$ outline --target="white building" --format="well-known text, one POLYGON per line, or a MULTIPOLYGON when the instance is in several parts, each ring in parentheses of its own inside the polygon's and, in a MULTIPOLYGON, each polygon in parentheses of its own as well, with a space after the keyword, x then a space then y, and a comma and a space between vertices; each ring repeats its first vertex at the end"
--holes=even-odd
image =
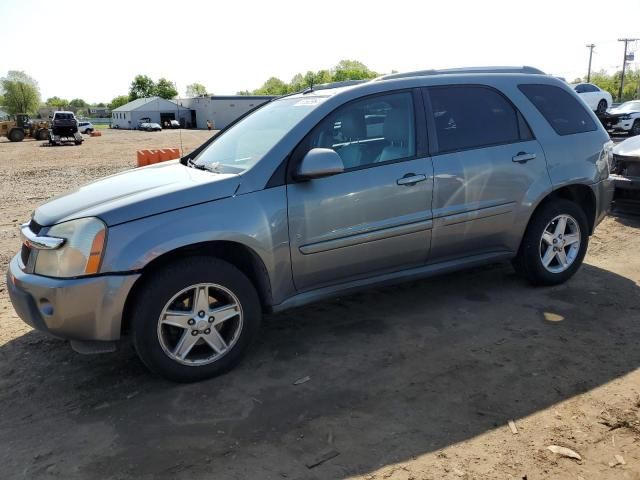
POLYGON ((150 97, 137 99, 113 110, 111 113, 111 124, 113 128, 128 129, 135 129, 142 120, 153 122, 164 126, 165 122, 172 120, 178 120, 183 128, 192 128, 195 124, 195 118, 193 113, 190 109, 186 109, 173 101, 168 100, 158 97, 150 97))
POLYGON ((207 128, 207 119, 213 123, 215 129, 222 129, 239 117, 247 112, 274 98, 270 96, 239 96, 214 96, 180 99, 176 100, 181 108, 190 110, 194 112, 192 118, 196 128, 204 129, 207 128))

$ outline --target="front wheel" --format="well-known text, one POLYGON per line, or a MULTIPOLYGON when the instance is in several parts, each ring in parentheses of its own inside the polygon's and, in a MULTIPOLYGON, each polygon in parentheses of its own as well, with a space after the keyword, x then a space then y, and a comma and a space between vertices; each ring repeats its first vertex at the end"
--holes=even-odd
POLYGON ((133 323, 132 328, 134 346, 143 363, 152 371, 166 379, 178 382, 193 382, 216 376, 230 370, 239 362, 258 332, 261 319, 261 309, 257 292, 246 276, 232 265, 219 259, 204 257, 196 257, 176 262, 153 274, 143 285, 136 298, 132 314, 133 323))
POLYGON ((556 285, 564 282, 573 276, 580 266, 586 253, 589 238, 587 218, 582 209, 575 203, 565 199, 557 198, 548 201, 539 207, 532 217, 526 231, 518 254, 514 262, 514 266, 518 272, 531 283, 535 285, 556 285))
POLYGON ((635 120, 630 131, 630 135, 634 136, 639 135, 640 135, 640 120, 635 120))

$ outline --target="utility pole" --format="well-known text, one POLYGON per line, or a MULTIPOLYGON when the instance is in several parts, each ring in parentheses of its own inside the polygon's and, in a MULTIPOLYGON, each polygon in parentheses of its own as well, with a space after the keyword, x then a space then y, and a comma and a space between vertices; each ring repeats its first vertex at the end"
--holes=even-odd
POLYGON ((618 101, 622 101, 622 95, 624 83, 624 77, 626 68, 627 56, 628 43, 639 40, 636 38, 625 38, 617 40, 620 42, 624 42, 624 54, 622 68, 621 80, 619 90, 618 101))
POLYGON ((593 49, 595 48, 595 44, 590 44, 585 46, 590 49, 589 60, 588 68, 587 83, 590 83, 590 77, 591 71, 592 59, 593 49))

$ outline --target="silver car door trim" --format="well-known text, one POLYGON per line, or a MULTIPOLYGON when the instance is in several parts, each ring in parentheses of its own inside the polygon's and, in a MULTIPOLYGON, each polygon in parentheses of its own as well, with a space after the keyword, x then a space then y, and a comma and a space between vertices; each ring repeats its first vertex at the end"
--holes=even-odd
POLYGON ((515 202, 510 202, 508 203, 499 205, 450 215, 442 217, 443 219, 443 225, 452 225, 478 219, 486 218, 509 213, 513 211, 516 204, 515 202))
POLYGON ((432 229, 432 220, 425 220, 423 221, 362 233, 340 238, 304 245, 299 247, 299 251, 304 255, 313 254, 336 249, 384 239, 418 232, 432 229))

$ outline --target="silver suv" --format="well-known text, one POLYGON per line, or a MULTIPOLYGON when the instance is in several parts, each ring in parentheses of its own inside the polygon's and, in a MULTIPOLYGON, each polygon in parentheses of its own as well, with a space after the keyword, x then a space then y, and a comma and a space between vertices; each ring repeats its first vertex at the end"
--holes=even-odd
POLYGON ((179 161, 158 164, 107 177, 42 205, 22 228, 23 250, 11 261, 7 284, 18 316, 37 329, 71 340, 76 351, 110 351, 124 334, 129 334, 142 361, 153 371, 173 381, 194 381, 220 374, 236 364, 257 335, 262 313, 279 311, 373 286, 429 276, 511 258, 517 271, 534 285, 554 285, 568 280, 581 265, 591 233, 605 215, 612 196, 609 169, 612 143, 598 120, 568 85, 529 67, 412 72, 381 77, 373 81, 316 87, 271 101, 252 112, 179 161))

